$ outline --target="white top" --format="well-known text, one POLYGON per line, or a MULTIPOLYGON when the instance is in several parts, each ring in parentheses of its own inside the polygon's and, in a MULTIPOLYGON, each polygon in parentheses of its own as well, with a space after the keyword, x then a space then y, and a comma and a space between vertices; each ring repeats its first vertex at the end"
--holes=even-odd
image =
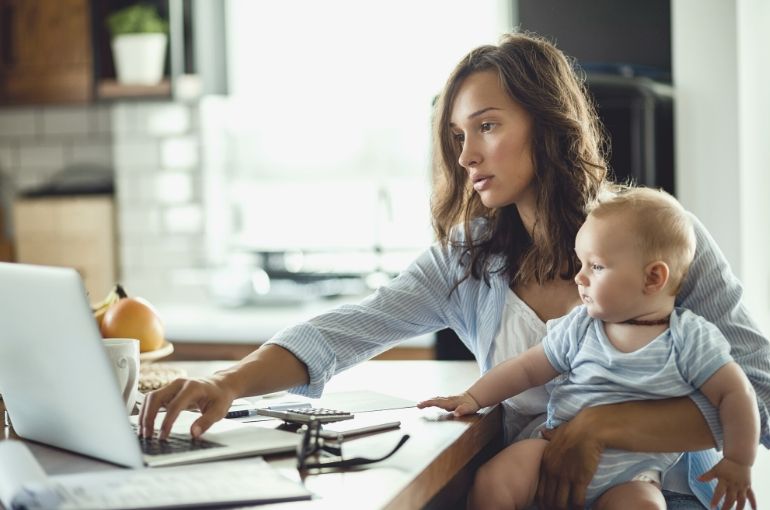
MULTIPOLYGON (((492 365, 495 366, 524 352, 528 349, 539 343, 546 334, 546 325, 528 305, 509 288, 506 298, 501 320, 500 328, 494 340, 492 365)), ((545 387, 541 386, 526 391, 505 401, 504 405, 512 410, 525 415, 538 415, 546 412, 546 407, 549 397, 545 387)))

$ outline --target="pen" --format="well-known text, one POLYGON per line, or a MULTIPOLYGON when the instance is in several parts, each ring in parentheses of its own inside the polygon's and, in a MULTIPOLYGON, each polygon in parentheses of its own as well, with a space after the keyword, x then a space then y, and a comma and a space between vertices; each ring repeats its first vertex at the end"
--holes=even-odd
MULTIPOLYGON (((275 410, 282 410, 308 408, 312 405, 307 402, 285 402, 283 403, 278 403, 274 405, 266 407, 266 409, 275 410)), ((245 409, 241 410, 237 410, 229 411, 225 416, 227 419, 253 416, 257 415, 257 409, 245 409)))
POLYGON ((256 415, 256 409, 245 409, 243 410, 236 410, 227 412, 225 416, 226 419, 237 418, 252 416, 256 415))

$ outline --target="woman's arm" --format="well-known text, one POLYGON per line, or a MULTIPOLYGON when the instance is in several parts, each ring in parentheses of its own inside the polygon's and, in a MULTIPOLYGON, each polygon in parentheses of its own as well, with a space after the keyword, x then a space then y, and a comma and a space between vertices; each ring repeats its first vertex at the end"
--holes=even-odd
POLYGON ((596 471, 602 451, 606 448, 612 448, 632 451, 665 452, 694 451, 715 447, 714 437, 700 410, 690 398, 681 397, 669 399, 650 401, 635 401, 597 406, 583 409, 570 421, 553 430, 544 430, 544 435, 550 442, 544 453, 541 465, 541 475, 538 488, 538 497, 542 508, 566 509, 571 505, 575 508, 584 508, 586 489, 596 471))
MULTIPOLYGON (((696 217, 691 216, 695 230, 697 242, 695 257, 677 299, 677 305, 689 309, 716 325, 731 345, 730 354, 746 375, 754 388, 760 420, 760 442, 770 449, 770 344, 751 319, 742 301, 743 289, 741 283, 732 272, 724 256, 709 233, 696 217)), ((690 396, 706 418, 717 445, 722 446, 722 430, 718 412, 703 394, 699 392, 690 396)))
POLYGON ((139 416, 139 423, 141 435, 152 438, 156 415, 162 406, 167 412, 160 429, 160 438, 167 438, 172 426, 181 411, 194 406, 201 410, 201 416, 191 425, 191 433, 195 438, 207 430, 212 424, 225 416, 235 398, 278 391, 306 383, 308 379, 307 367, 290 352, 280 347, 272 345, 264 345, 250 354, 231 368, 220 371, 209 377, 197 379, 178 379, 160 389, 150 393, 146 397, 139 416))
POLYGON ((279 332, 267 343, 230 369, 203 379, 180 379, 148 395, 140 417, 143 435, 151 434, 157 412, 163 406, 168 412, 161 427, 161 435, 167 435, 180 410, 198 407, 203 415, 191 428, 192 435, 197 436, 225 415, 233 398, 260 394, 285 389, 310 396, 320 396, 326 381, 336 373, 373 356, 404 339, 446 327, 457 327, 463 323, 459 313, 461 288, 450 296, 450 289, 458 274, 457 253, 450 248, 434 245, 388 285, 356 305, 345 305, 279 332))

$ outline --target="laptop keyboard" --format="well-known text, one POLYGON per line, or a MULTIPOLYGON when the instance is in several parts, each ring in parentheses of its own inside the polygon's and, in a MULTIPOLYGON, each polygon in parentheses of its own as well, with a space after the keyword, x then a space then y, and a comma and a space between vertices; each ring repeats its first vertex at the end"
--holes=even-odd
MULTIPOLYGON (((166 440, 160 440, 156 435, 151 438, 137 437, 142 451, 145 455, 159 455, 177 453, 220 447, 225 446, 215 442, 199 439, 194 439, 188 435, 175 433, 171 433, 166 440)), ((132 428, 136 431, 136 426, 132 424, 132 428)))

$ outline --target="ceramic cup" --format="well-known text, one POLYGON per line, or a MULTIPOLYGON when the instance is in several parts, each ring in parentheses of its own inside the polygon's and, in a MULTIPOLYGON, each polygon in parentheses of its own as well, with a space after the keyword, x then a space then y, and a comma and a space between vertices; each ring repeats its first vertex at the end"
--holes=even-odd
POLYGON ((129 414, 132 412, 137 400, 138 395, 139 363, 140 365, 139 351, 139 340, 130 338, 109 338, 103 340, 108 355, 116 374, 126 408, 129 414))

